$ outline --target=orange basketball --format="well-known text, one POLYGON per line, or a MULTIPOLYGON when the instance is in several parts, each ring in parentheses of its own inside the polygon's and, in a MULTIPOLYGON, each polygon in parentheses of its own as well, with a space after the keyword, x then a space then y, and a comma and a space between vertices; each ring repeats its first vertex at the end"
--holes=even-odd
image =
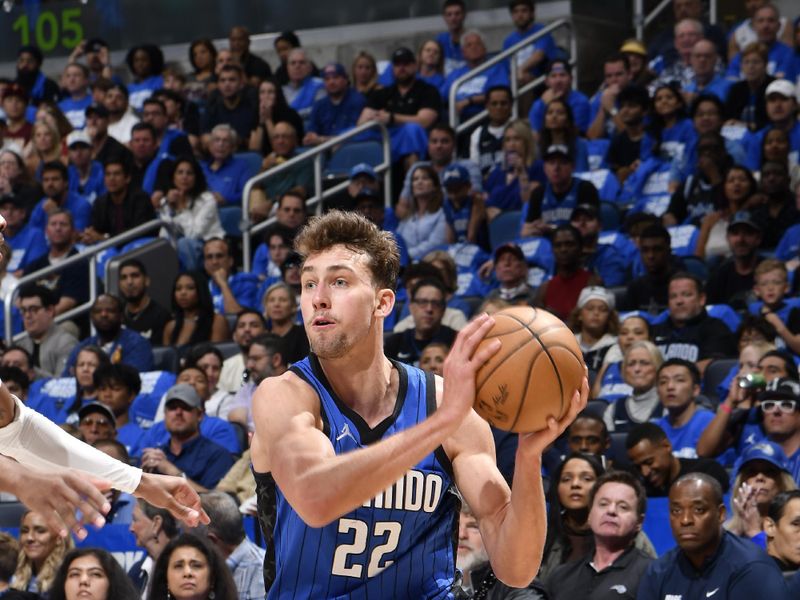
POLYGON ((501 339, 502 347, 477 373, 476 382, 477 391, 474 409, 494 427, 511 432, 532 432, 545 429, 550 416, 560 419, 567 414, 573 395, 580 387, 585 373, 582 352, 572 331, 558 318, 546 311, 525 306, 505 309, 494 314, 495 324, 481 344, 496 338, 501 339))

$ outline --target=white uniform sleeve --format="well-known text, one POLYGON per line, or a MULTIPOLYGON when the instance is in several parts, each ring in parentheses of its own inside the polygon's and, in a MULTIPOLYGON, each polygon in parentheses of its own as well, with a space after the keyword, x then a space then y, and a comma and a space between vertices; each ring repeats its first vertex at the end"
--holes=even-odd
POLYGON ((8 426, 0 428, 0 453, 14 459, 23 464, 50 470, 57 470, 65 468, 75 469, 110 482, 114 488, 127 493, 133 493, 139 485, 143 471, 115 459, 73 437, 42 415, 24 405, 19 399, 14 396, 16 411, 14 420, 8 426))

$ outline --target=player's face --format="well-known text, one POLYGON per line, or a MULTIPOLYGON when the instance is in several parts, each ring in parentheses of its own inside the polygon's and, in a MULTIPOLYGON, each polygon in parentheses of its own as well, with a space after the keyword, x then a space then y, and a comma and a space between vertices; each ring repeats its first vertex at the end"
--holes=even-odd
POLYGON ((370 335, 374 335, 376 312, 379 302, 368 263, 369 257, 340 245, 336 245, 322 252, 310 255, 303 264, 301 275, 301 309, 306 331, 312 351, 322 358, 340 358, 370 335))
POLYGON ((420 368, 424 371, 429 371, 437 375, 442 376, 443 372, 443 365, 447 355, 445 348, 438 345, 429 346, 429 344, 423 351, 420 357, 420 368))
POLYGON ((637 513, 637 499, 635 490, 629 485, 618 482, 608 482, 601 486, 596 492, 592 506, 589 513, 588 522, 593 534, 597 537, 603 539, 628 539, 634 536, 641 526, 641 520, 637 513))
POLYGON ((183 546, 175 549, 169 557, 167 575, 167 584, 172 597, 178 600, 188 600, 198 598, 207 598, 210 590, 210 568, 208 562, 202 552, 192 546, 183 546))
POLYGON ((478 525, 478 521, 472 514, 462 511, 459 518, 458 541, 456 564, 457 568, 463 571, 468 571, 485 563, 489 560, 478 525))
POLYGON ((674 538, 684 552, 701 553, 707 549, 716 547, 721 536, 721 526, 725 513, 724 507, 717 506, 713 500, 713 493, 711 488, 707 483, 690 479, 672 488, 669 495, 670 523, 674 538))
POLYGON ((577 458, 573 458, 564 465, 558 484, 558 497, 563 508, 574 511, 585 509, 588 507, 589 492, 597 479, 595 472, 592 467, 587 461, 577 458))
POLYGON ((654 443, 645 439, 627 451, 628 456, 643 478, 653 487, 662 488, 668 484, 670 479, 671 459, 670 445, 666 442, 654 443))
POLYGON ((58 540, 58 535, 47 524, 43 516, 38 513, 31 511, 24 516, 20 528, 19 538, 22 545, 22 550, 27 558, 35 564, 41 565, 46 558, 50 555, 55 548, 58 540))
POLYGON ((609 441, 604 433, 602 423, 593 419, 582 418, 578 417, 573 423, 568 430, 568 444, 571 452, 578 452, 598 455, 602 455, 607 448, 609 441))
POLYGON ((773 535, 769 550, 771 555, 776 556, 787 563, 795 565, 800 564, 800 499, 794 498, 785 505, 783 515, 778 521, 772 529, 773 535))
POLYGON ((110 584, 107 576, 97 557, 92 555, 86 555, 74 559, 68 567, 64 589, 66 600, 106 600, 110 584))
POLYGON ((699 393, 699 388, 693 383, 691 374, 686 367, 679 365, 672 365, 662 369, 658 376, 657 387, 660 400, 662 404, 665 408, 682 408, 687 406, 694 401, 695 393, 699 393))

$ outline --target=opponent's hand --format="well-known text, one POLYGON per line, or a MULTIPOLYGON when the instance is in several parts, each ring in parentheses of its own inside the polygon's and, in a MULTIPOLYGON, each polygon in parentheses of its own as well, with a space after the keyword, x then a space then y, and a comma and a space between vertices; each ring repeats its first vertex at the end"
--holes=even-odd
POLYGON ((551 415, 547 420, 547 429, 536 432, 519 435, 519 447, 522 452, 535 454, 540 456, 567 428, 587 405, 589 393, 588 372, 583 379, 580 390, 576 390, 573 396, 568 413, 562 419, 558 420, 551 415))
POLYGON ((459 333, 444 363, 443 372, 444 385, 441 409, 442 413, 459 424, 474 405, 476 393, 476 373, 501 347, 500 339, 495 339, 478 350, 479 345, 494 325, 495 320, 486 313, 480 315, 470 322, 459 333))
POLYGON ((143 473, 141 482, 133 494, 154 506, 167 509, 177 519, 183 522, 190 527, 196 527, 199 523, 208 524, 211 520, 202 508, 200 499, 197 493, 184 478, 147 473, 143 473))
POLYGON ((99 528, 105 525, 104 515, 112 508, 101 490, 110 488, 110 483, 89 477, 84 473, 78 473, 71 471, 46 473, 10 460, 3 462, 3 470, 12 470, 14 479, 20 482, 12 491, 25 506, 41 514, 50 526, 57 531, 61 537, 67 537, 70 529, 80 541, 89 534, 83 525, 90 523, 99 528), (80 511, 81 519, 76 518, 76 511, 80 511))

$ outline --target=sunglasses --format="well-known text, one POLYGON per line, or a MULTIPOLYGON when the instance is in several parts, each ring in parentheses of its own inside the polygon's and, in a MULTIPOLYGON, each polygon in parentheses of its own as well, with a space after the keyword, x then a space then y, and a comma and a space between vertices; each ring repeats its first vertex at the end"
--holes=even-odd
POLYGON ((795 400, 764 400, 760 405, 763 412, 773 412, 780 411, 786 413, 790 413, 795 411, 797 403, 795 400))

